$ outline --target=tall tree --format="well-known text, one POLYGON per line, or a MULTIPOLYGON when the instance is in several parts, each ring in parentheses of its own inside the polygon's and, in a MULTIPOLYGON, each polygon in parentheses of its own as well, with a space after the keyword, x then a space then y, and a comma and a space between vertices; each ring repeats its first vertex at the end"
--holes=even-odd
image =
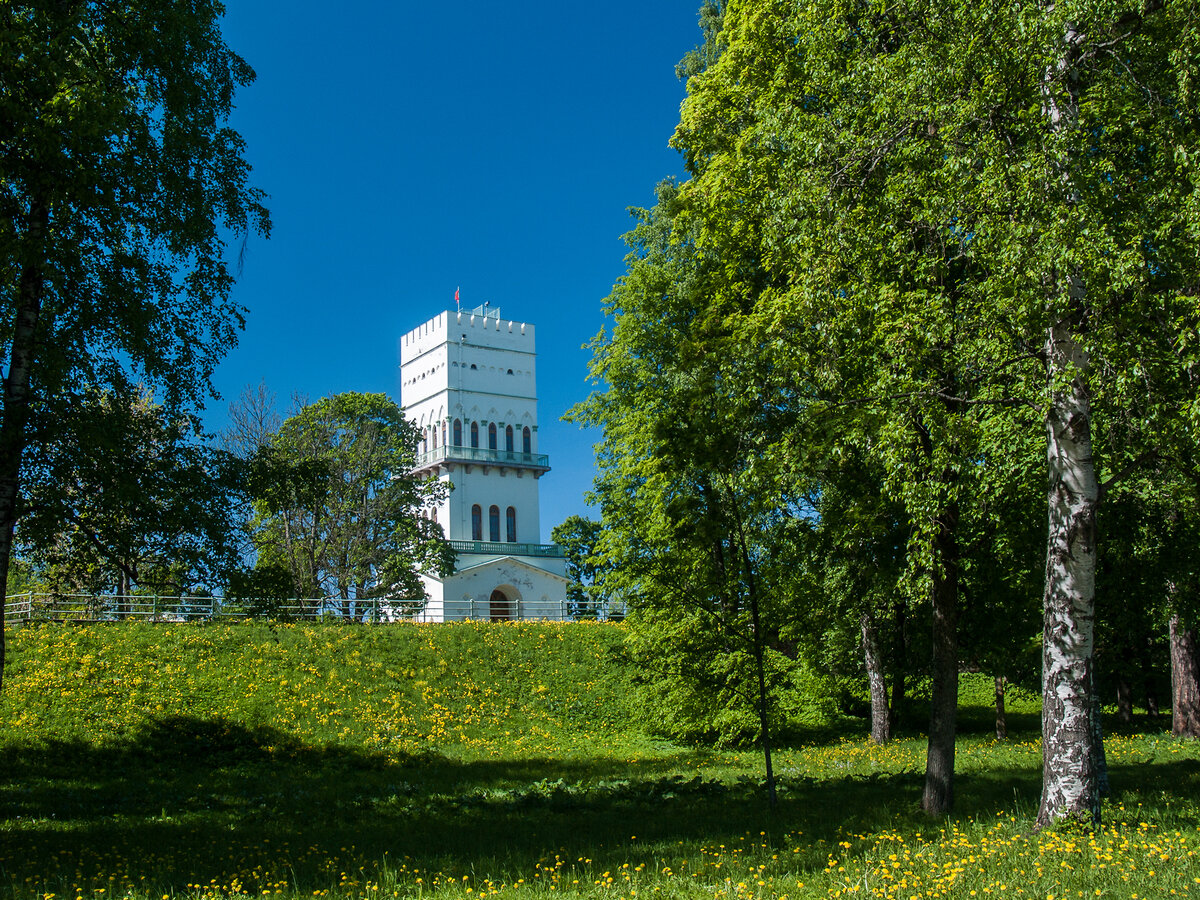
MULTIPOLYGON (((768 451, 801 405, 794 381, 744 350, 745 302, 727 290, 727 264, 697 252, 690 224, 681 219, 679 188, 669 181, 659 185, 657 206, 638 212, 639 223, 629 235, 628 272, 609 296, 612 334, 602 333, 593 344, 592 376, 604 386, 573 412, 576 418, 604 428, 595 493, 603 515, 601 553, 609 570, 604 585, 630 602, 634 638, 670 695, 678 719, 696 719, 694 698, 701 698, 712 729, 726 739, 753 736, 763 749, 770 798, 775 802, 771 748, 797 677, 794 648, 780 636, 792 617, 791 600, 802 574, 799 563, 810 536, 811 499, 779 471, 780 459, 768 451)), ((748 273, 757 270, 751 244, 737 263, 748 273)))
MULTIPOLYGON (((269 229, 262 193, 249 186, 242 138, 225 125, 236 89, 253 81, 253 72, 223 41, 218 24, 224 8, 215 0, 181 4, 165 0, 113 3, 96 0, 31 0, 0 5, 0 205, 0 344, 6 362, 0 416, 0 600, 4 594, 27 448, 45 441, 44 427, 71 393, 104 387, 126 368, 157 391, 168 417, 208 396, 214 363, 234 344, 243 312, 232 299, 227 238, 269 229)), ((4 647, 0 630, 0 674, 4 647)))
POLYGON ((258 490, 258 516, 253 533, 260 563, 290 571, 295 588, 305 597, 340 599, 348 616, 352 600, 382 598, 406 605, 419 605, 425 598, 420 573, 447 574, 453 570, 454 557, 439 525, 422 513, 440 501, 442 488, 437 482, 420 480, 411 475, 420 438, 417 429, 394 402, 380 394, 343 393, 312 403, 284 421, 267 449, 258 490))

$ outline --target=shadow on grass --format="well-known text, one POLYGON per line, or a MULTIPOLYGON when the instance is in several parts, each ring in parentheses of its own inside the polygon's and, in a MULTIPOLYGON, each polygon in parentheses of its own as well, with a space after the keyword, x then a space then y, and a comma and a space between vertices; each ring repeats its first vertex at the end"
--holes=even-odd
MULTIPOLYGON (((272 729, 251 729, 231 722, 176 718, 161 721, 132 741, 114 746, 59 744, 9 748, 0 753, 0 815, 4 836, 0 858, 0 892, 111 886, 170 892, 238 877, 246 889, 256 893, 280 885, 305 894, 335 886, 346 872, 366 880, 386 856, 393 866, 511 879, 530 878, 538 859, 592 860, 598 869, 661 861, 681 842, 736 847, 804 832, 804 852, 819 869, 831 846, 849 832, 923 823, 916 809, 921 777, 912 773, 826 780, 784 777, 780 807, 768 814, 760 784, 751 779, 719 781, 705 775, 710 753, 691 751, 633 761, 598 758, 455 761, 438 755, 390 756, 343 747, 307 747, 272 729)), ((986 817, 1016 804, 1037 807, 1038 772, 1016 768, 959 777, 958 815, 986 817)), ((1158 763, 1151 772, 1125 767, 1113 771, 1114 787, 1137 783, 1140 790, 1196 796, 1200 763, 1158 763)))

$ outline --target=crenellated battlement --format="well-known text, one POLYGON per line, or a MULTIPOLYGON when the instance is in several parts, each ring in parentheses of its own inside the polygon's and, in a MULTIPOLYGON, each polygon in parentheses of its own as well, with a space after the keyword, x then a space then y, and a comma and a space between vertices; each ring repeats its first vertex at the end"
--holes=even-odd
POLYGON ((475 344, 493 349, 535 353, 535 329, 532 324, 502 319, 498 310, 480 308, 474 311, 445 311, 404 335, 401 342, 401 365, 447 343, 475 344))

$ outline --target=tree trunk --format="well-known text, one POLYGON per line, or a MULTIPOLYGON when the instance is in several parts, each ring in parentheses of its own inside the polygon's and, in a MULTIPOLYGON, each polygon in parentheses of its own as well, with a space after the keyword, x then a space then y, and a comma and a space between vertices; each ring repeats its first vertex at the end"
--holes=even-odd
POLYGON ((119 618, 123 619, 127 617, 130 611, 130 605, 131 583, 127 570, 122 566, 118 566, 118 573, 116 607, 116 613, 119 618))
POLYGON ((778 801, 777 789, 773 768, 772 747, 770 736, 770 701, 765 672, 766 639, 763 630, 755 569, 749 554, 744 523, 737 505, 737 496, 730 490, 730 507, 736 524, 736 550, 749 602, 753 642, 752 647, 755 662, 757 687, 757 702, 769 808, 775 810, 778 801))
POLYGON ((1006 740, 1007 736, 1006 714, 1005 707, 1006 677, 997 674, 994 679, 995 689, 995 734, 997 740, 1006 740))
POLYGON ((1127 676, 1123 673, 1117 676, 1117 712, 1119 721, 1126 725, 1133 722, 1133 710, 1132 687, 1127 676))
POLYGON ((887 743, 891 738, 891 725, 886 686, 877 633, 872 615, 869 611, 863 614, 860 621, 865 668, 867 672, 871 705, 871 740, 877 744, 887 743))
POLYGON ((906 700, 906 682, 904 670, 899 668, 893 673, 889 713, 889 731, 893 737, 897 734, 902 721, 903 711, 903 706, 906 700))
POLYGON ((0 421, 0 692, 3 687, 3 676, 6 658, 6 639, 4 625, 4 612, 7 601, 7 581, 15 530, 22 458, 25 445, 30 395, 30 377, 35 362, 36 342, 44 289, 41 254, 42 239, 49 222, 49 210, 45 205, 34 203, 31 207, 28 223, 28 237, 32 255, 21 263, 21 268, 7 375, 3 383, 3 408, 0 421))
POLYGON ((950 504, 939 514, 934 542, 935 567, 932 576, 933 642, 931 711, 924 790, 921 805, 925 812, 934 816, 946 815, 953 806, 958 673, 957 636, 959 556, 957 541, 959 512, 956 504, 950 504))
POLYGON ((890 731, 893 736, 897 734, 900 727, 906 695, 907 646, 906 625, 906 604, 902 601, 896 603, 894 621, 895 635, 890 713, 890 731))
POLYGON ((1108 774, 1106 754, 1103 742, 1101 715, 1102 710, 1101 697, 1101 692, 1098 686, 1095 667, 1093 665, 1091 720, 1092 741, 1095 752, 1096 766, 1097 791, 1101 797, 1108 795, 1110 787, 1108 774))
POLYGON ((1172 684, 1172 733, 1177 736, 1195 739, 1200 737, 1200 649, 1198 645, 1196 629, 1185 627, 1178 613, 1174 613, 1170 620, 1170 641, 1172 684))
POLYGON ((1050 397, 1046 423, 1048 443, 1048 545, 1044 597, 1043 666, 1043 790, 1036 826, 1044 827, 1063 817, 1094 823, 1099 821, 1100 802, 1097 749, 1092 727, 1096 541, 1096 509, 1099 493, 1090 440, 1090 391, 1084 379, 1088 364, 1085 353, 1063 322, 1049 328, 1047 351, 1050 397))

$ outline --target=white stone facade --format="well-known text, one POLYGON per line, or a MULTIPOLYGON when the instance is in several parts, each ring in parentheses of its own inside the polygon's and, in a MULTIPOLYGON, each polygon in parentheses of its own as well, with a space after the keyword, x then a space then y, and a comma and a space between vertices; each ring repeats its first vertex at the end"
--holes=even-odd
POLYGON ((416 472, 452 484, 447 500, 426 512, 439 523, 458 552, 458 570, 448 578, 423 577, 429 599, 422 617, 433 622, 471 619, 566 618, 566 563, 557 547, 541 544, 538 492, 541 476, 550 470, 547 456, 538 452, 534 325, 501 319, 499 311, 483 307, 471 312, 444 312, 403 336, 401 347, 401 402, 407 416, 419 426, 423 436, 416 472))

